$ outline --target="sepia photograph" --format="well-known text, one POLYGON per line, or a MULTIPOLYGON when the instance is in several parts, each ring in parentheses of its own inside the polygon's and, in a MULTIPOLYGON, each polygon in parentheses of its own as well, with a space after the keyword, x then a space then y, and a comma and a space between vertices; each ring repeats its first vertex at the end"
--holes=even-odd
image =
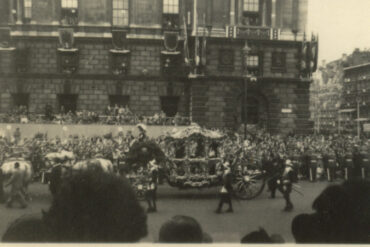
POLYGON ((88 243, 199 244, 370 244, 370 0, 0 0, 0 243, 88 243))

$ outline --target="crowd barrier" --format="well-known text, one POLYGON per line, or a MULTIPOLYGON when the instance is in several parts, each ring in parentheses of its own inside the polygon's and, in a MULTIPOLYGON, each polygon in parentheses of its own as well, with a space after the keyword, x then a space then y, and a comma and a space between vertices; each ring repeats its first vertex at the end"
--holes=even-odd
MULTIPOLYGON (((18 127, 22 138, 30 138, 34 137, 38 133, 47 134, 49 138, 56 138, 54 137, 66 138, 71 135, 75 135, 88 137, 99 136, 103 136, 107 134, 112 133, 112 135, 116 135, 120 132, 126 133, 131 130, 134 135, 138 135, 138 128, 134 125, 95 125, 91 124, 85 125, 78 124, 74 125, 67 125, 45 124, 0 124, 0 135, 6 137, 10 138, 18 127)), ((147 126, 147 135, 152 138, 156 138, 157 137, 175 129, 180 130, 186 128, 186 126, 147 126)))

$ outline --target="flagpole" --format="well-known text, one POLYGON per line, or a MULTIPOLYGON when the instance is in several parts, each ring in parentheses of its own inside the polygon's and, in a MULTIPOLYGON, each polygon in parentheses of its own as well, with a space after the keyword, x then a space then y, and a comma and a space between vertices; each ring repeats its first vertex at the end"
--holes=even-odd
POLYGON ((197 68, 199 65, 200 60, 199 55, 199 46, 198 29, 198 22, 197 5, 197 0, 194 0, 194 25, 193 29, 195 37, 195 48, 194 53, 195 51, 194 58, 194 63, 195 67, 194 70, 194 74, 197 75, 197 68))
POLYGON ((193 30, 195 37, 197 34, 197 0, 194 0, 193 11, 193 30))

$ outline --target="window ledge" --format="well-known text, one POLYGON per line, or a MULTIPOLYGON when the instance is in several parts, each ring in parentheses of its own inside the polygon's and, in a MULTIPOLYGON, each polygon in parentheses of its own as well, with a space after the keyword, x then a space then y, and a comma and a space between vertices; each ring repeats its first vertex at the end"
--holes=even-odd
POLYGON ((78 51, 78 49, 76 48, 72 48, 68 49, 64 48, 58 48, 57 50, 60 52, 65 52, 74 53, 78 51))
POLYGON ((12 51, 17 49, 14 47, 0 47, 0 51, 12 51))
POLYGON ((176 51, 172 52, 168 51, 161 51, 161 54, 168 55, 179 55, 182 53, 180 51, 176 51))
POLYGON ((111 54, 112 53, 119 54, 129 54, 130 52, 130 50, 124 50, 110 49, 111 54))

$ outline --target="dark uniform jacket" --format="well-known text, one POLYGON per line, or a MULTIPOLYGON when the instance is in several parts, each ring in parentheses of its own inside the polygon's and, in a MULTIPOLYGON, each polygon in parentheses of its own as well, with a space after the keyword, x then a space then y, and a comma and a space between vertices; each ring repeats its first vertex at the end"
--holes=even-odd
POLYGON ((223 185, 227 191, 227 193, 232 193, 233 189, 232 184, 232 176, 231 172, 227 171, 229 172, 224 172, 223 179, 223 185))

